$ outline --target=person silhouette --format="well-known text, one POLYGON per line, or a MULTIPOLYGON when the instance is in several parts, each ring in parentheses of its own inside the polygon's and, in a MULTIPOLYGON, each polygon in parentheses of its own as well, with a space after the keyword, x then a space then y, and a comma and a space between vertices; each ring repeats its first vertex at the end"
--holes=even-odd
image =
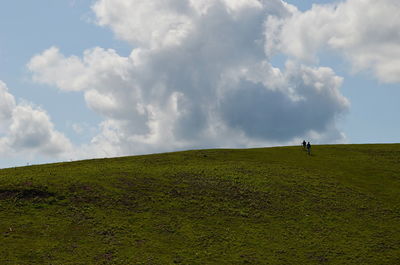
POLYGON ((303 140, 302 144, 304 151, 306 148, 306 142, 307 141, 303 140))
POLYGON ((311 145, 309 141, 307 144, 307 151, 308 155, 311 155, 311 145))

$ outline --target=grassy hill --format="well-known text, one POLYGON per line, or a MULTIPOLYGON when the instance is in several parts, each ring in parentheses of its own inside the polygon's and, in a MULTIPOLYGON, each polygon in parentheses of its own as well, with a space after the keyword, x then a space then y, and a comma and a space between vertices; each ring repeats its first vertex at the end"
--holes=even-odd
POLYGON ((348 145, 314 146, 311 158, 299 147, 290 147, 240 150, 202 150, 143 156, 103 159, 15 168, 0 170, 0 264, 250 264, 400 264, 400 144, 387 145, 348 145))

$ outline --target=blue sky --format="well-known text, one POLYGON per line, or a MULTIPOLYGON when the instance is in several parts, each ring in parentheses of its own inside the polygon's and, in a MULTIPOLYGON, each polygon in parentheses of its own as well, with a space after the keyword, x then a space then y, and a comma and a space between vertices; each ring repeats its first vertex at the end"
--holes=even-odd
MULTIPOLYGON (((182 40, 180 35, 169 36, 170 31, 164 32, 166 26, 160 22, 158 28, 144 18, 136 21, 130 18, 142 16, 135 8, 135 1, 127 7, 122 0, 109 4, 107 0, 91 1, 63 1, 41 0, 37 1, 5 0, 0 11, 0 79, 19 105, 29 104, 29 110, 41 110, 51 120, 42 135, 56 140, 48 142, 39 140, 47 146, 31 142, 41 138, 38 131, 32 132, 24 141, 28 146, 16 142, 16 136, 12 135, 13 128, 30 129, 14 117, 4 121, 3 138, 5 147, 1 156, 1 166, 9 166, 84 158, 123 155, 208 147, 243 147, 291 144, 306 137, 317 143, 386 143, 399 142, 400 129, 399 106, 400 90, 398 80, 381 71, 386 57, 379 57, 375 67, 374 62, 367 61, 368 67, 353 67, 364 56, 354 44, 346 44, 339 47, 320 41, 325 35, 313 41, 313 37, 305 41, 319 44, 315 51, 316 60, 303 60, 308 49, 295 50, 282 34, 274 55, 251 61, 248 66, 241 63, 249 58, 264 56, 258 46, 251 51, 239 55, 236 61, 229 59, 229 55, 216 58, 213 65, 224 64, 223 74, 235 65, 248 69, 264 60, 284 73, 287 60, 315 69, 319 67, 329 67, 334 71, 328 76, 327 85, 334 75, 343 78, 343 83, 336 89, 342 94, 336 98, 330 98, 322 121, 315 125, 311 123, 309 132, 304 126, 276 125, 284 131, 291 131, 286 138, 280 138, 267 126, 255 127, 249 124, 249 120, 257 124, 265 122, 259 115, 247 114, 241 118, 244 112, 272 112, 279 116, 285 112, 284 120, 293 124, 294 117, 282 106, 258 109, 232 101, 238 98, 247 98, 230 91, 214 105, 208 107, 207 97, 215 97, 212 91, 216 84, 231 82, 218 80, 211 84, 215 76, 207 70, 208 63, 202 61, 197 64, 182 66, 185 70, 191 67, 197 77, 196 81, 207 89, 200 88, 193 85, 193 80, 179 79, 175 71, 155 68, 155 63, 171 70, 178 63, 186 63, 186 59, 171 55, 177 52, 172 47, 182 45, 177 50, 188 51, 200 46, 193 41, 182 40), (73 57, 85 61, 85 52, 96 47, 102 48, 105 52, 90 52, 96 63, 86 66, 88 74, 114 76, 97 83, 74 89, 67 83, 64 88, 55 77, 46 76, 52 66, 49 62, 42 67, 37 63, 28 69, 28 65, 36 55, 44 60, 51 56, 43 52, 57 46, 53 53, 60 57, 60 66, 73 57), (99 69, 95 67, 105 60, 146 60, 151 63, 141 69, 132 69, 133 66, 118 66, 128 77, 121 78, 120 73, 114 73, 115 68, 99 69), (114 101, 138 97, 148 91, 146 84, 150 87, 166 86, 163 90, 154 90, 149 98, 125 103, 120 109, 109 109, 104 105, 108 95, 114 101), (177 102, 174 113, 170 107, 160 108, 165 102, 177 102), (208 114, 218 106, 222 108, 215 115, 219 117, 216 121, 208 114), (135 51, 150 51, 138 59, 130 53, 135 51), (135 89, 142 91, 116 96, 112 94, 135 89), (135 104, 141 110, 134 114, 130 114, 130 106, 135 104), (147 32, 157 32, 161 34, 161 38, 148 37, 147 32), (164 94, 166 88, 172 90, 164 99, 154 100, 164 94), (105 91, 104 84, 116 84, 116 88, 105 91), (132 8, 132 14, 125 18, 124 9, 132 8), (217 129, 224 138, 209 135, 217 129), (154 80, 142 79, 145 75, 153 76, 154 80), (342 97, 346 98, 350 104, 346 107, 342 97), (68 151, 63 150, 62 145, 68 143, 68 151), (99 8, 92 10, 94 3, 99 8), (171 81, 162 84, 165 78, 171 81), (114 19, 120 12, 120 19, 114 19), (106 49, 114 50, 115 54, 106 49)), ((154 0, 155 6, 160 5, 160 11, 137 8, 151 15, 176 19, 183 27, 178 29, 198 41, 210 40, 217 35, 200 31, 196 23, 205 27, 210 24, 216 32, 220 24, 222 32, 233 22, 229 18, 216 24, 211 24, 211 11, 207 22, 201 21, 201 17, 192 20, 191 14, 178 14, 176 10, 162 13, 162 4, 154 0), (199 32, 191 33, 193 24, 199 32)), ((246 35, 251 27, 260 30, 266 15, 257 9, 254 21, 241 12, 239 24, 250 27, 224 37, 242 44, 228 46, 235 54, 250 47, 251 43, 241 42, 241 38, 257 38, 263 34, 246 35)), ((343 10, 352 10, 355 0, 341 1, 289 1, 285 1, 297 7, 303 14, 311 9, 313 4, 343 3, 343 10)), ((273 84, 272 80, 260 78, 252 84, 240 82, 228 85, 245 94, 249 90, 261 89, 254 84, 273 84)), ((293 25, 284 15, 283 7, 278 7, 282 10, 266 10, 284 22, 287 32, 291 32, 293 25)), ((292 81, 302 75, 296 73, 301 67, 295 66, 286 82, 290 85, 292 81)), ((221 54, 219 48, 206 42, 208 54, 221 54)), ((242 12, 235 4, 235 0, 227 0, 226 9, 242 12)), ((268 97, 278 96, 272 93, 260 94, 268 105, 268 97)), ((304 17, 292 15, 293 20, 308 21, 304 17)), ((60 77, 73 79, 76 75, 66 73, 60 77)), ((336 28, 332 26, 332 34, 341 34, 336 28)), ((387 6, 396 2, 384 0, 387 6)), ((310 115, 311 121, 320 117, 310 115)), ((265 123, 277 121, 272 117, 265 123)), ((315 99, 314 95, 302 95, 315 99)), ((249 101, 255 96, 248 94, 249 101)), ((62 67, 53 71, 64 71, 62 67)), ((204 56, 194 54, 193 58, 204 56)), ((308 113, 305 105, 304 114, 308 113)))

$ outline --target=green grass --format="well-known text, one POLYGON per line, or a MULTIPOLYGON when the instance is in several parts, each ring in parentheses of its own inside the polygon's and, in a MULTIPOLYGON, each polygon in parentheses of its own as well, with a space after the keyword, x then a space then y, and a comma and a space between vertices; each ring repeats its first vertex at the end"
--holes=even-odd
POLYGON ((202 150, 143 156, 103 159, 13 168, 0 170, 0 264, 213 264, 400 264, 400 144, 387 145, 347 145, 313 146, 313 156, 309 156, 299 147, 289 147, 239 150, 202 150))

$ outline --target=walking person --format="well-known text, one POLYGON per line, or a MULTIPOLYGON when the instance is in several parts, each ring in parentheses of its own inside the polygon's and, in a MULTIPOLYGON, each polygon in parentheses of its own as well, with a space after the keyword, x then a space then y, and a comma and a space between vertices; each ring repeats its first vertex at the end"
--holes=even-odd
POLYGON ((304 139, 302 143, 303 149, 304 151, 306 148, 306 142, 304 139))
POLYGON ((311 146, 310 142, 308 142, 306 148, 307 146, 307 151, 308 155, 311 155, 311 146))

